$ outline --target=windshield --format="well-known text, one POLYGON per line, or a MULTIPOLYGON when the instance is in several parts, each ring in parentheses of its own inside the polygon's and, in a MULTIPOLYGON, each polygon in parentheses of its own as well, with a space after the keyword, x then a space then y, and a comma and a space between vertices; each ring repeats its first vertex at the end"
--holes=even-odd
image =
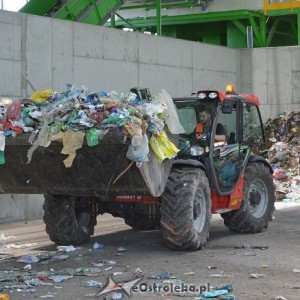
POLYGON ((199 123, 205 124, 205 131, 209 132, 212 125, 212 121, 214 116, 215 108, 215 103, 200 103, 198 102, 194 104, 186 104, 181 103, 176 105, 178 115, 180 122, 184 128, 186 134, 190 134, 194 132, 197 125, 199 123))

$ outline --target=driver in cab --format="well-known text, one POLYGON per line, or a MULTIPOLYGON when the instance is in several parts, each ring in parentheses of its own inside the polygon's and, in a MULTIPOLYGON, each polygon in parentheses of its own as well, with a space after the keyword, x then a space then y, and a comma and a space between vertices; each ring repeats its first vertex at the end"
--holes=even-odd
MULTIPOLYGON (((196 126, 195 133, 196 139, 200 139, 205 137, 207 133, 210 133, 211 123, 211 114, 206 110, 199 112, 199 121, 200 121, 196 126)), ((214 145, 217 146, 225 145, 226 141, 226 134, 225 129, 221 123, 218 123, 216 129, 216 133, 214 139, 214 145)))

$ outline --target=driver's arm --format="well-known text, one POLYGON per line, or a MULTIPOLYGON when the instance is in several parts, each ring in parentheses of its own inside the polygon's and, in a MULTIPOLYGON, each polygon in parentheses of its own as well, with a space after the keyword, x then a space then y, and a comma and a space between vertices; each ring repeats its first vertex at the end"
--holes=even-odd
POLYGON ((215 142, 226 142, 226 134, 224 126, 220 123, 217 124, 217 125, 215 137, 215 142))

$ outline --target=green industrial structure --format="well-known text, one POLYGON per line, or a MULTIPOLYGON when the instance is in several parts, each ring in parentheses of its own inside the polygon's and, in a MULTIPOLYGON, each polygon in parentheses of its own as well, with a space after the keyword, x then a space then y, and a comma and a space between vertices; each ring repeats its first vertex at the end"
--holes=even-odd
POLYGON ((261 0, 261 9, 243 9, 227 11, 209 11, 209 5, 219 0, 174 0, 135 0, 131 1, 121 0, 49 0, 45 1, 31 0, 19 11, 26 13, 91 24, 121 28, 126 28, 137 31, 212 44, 227 46, 232 48, 289 46, 300 45, 300 0, 279 1, 261 0), (178 14, 169 14, 170 11, 178 11, 178 14))

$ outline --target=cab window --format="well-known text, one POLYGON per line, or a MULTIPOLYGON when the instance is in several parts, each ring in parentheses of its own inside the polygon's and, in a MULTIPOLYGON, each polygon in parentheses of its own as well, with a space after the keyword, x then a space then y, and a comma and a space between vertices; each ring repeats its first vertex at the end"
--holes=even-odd
POLYGON ((185 108, 177 108, 177 111, 180 122, 184 128, 185 132, 185 133, 189 134, 193 132, 196 126, 197 121, 195 109, 194 107, 187 107, 185 108))
POLYGON ((258 109, 255 105, 252 105, 247 103, 243 103, 242 111, 243 113, 242 120, 243 124, 243 128, 242 139, 244 143, 261 143, 263 140, 263 130, 261 125, 261 121, 258 109))

